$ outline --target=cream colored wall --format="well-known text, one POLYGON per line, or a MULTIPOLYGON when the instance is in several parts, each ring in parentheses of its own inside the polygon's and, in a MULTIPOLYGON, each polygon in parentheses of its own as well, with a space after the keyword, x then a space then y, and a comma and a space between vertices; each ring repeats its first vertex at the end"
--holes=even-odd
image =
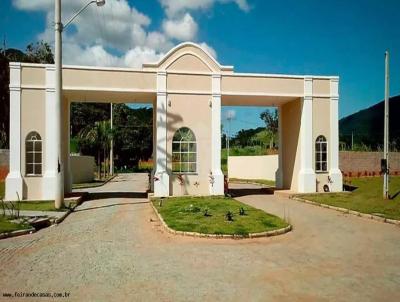
POLYGON ((329 96, 330 94, 330 79, 314 79, 313 82, 313 94, 317 96, 320 95, 324 95, 329 96))
POLYGON ((45 155, 46 136, 45 129, 45 91, 43 90, 22 89, 21 100, 21 171, 24 183, 24 199, 41 199, 42 189, 42 178, 34 176, 26 177, 25 144, 25 140, 28 134, 32 131, 37 131, 40 135, 42 139, 42 174, 45 169, 44 161, 45 155))
POLYGON ((299 135, 302 105, 302 102, 299 98, 298 100, 289 102, 281 107, 282 113, 282 152, 283 174, 283 188, 294 191, 298 191, 297 182, 300 165, 300 137, 299 135))
POLYGON ((110 90, 114 89, 145 90, 156 91, 156 73, 152 72, 134 71, 104 70, 80 69, 70 68, 66 65, 63 69, 63 81, 64 89, 78 88, 80 87, 83 89, 90 87, 94 88, 110 90))
POLYGON ((21 77, 23 80, 23 85, 42 86, 44 86, 46 81, 45 74, 45 69, 44 65, 38 65, 34 66, 22 66, 21 69, 21 77))
POLYGON ((168 91, 180 91, 195 92, 193 91, 200 92, 211 92, 211 76, 207 75, 197 75, 175 74, 167 74, 167 87, 168 91))
POLYGON ((248 179, 256 179, 271 180, 275 180, 275 174, 278 167, 278 155, 266 155, 262 156, 228 156, 228 174, 229 178, 248 179))
POLYGON ((167 133, 167 152, 168 170, 170 174, 170 195, 176 196, 183 195, 209 195, 209 175, 211 168, 211 110, 209 103, 211 96, 203 95, 185 95, 169 94, 167 100, 171 102, 171 106, 167 108, 167 122, 168 126, 167 133), (176 130, 182 127, 188 127, 193 131, 196 137, 197 147, 197 173, 193 175, 184 175, 185 187, 181 186, 175 174, 171 173, 172 140, 176 130), (194 185, 198 181, 198 186, 194 185))
POLYGON ((93 181, 94 177, 95 164, 95 160, 93 156, 86 156, 72 155, 74 156, 70 156, 71 169, 72 175, 72 179, 73 183, 83 183, 93 181))
MULTIPOLYGON (((328 152, 329 152, 330 140, 330 98, 314 98, 313 101, 313 163, 313 167, 315 170, 315 144, 316 138, 320 135, 324 135, 328 142, 328 152)), ((328 172, 316 172, 316 177, 319 183, 317 187, 318 191, 323 191, 323 185, 328 183, 328 178, 330 165, 329 160, 329 154, 328 155, 328 172)))
POLYGON ((195 55, 189 54, 185 54, 172 63, 168 68, 169 71, 173 70, 182 71, 189 71, 206 72, 210 72, 210 68, 202 61, 197 57, 195 55))
POLYGON ((302 96, 304 93, 304 80, 301 78, 284 78, 261 76, 257 77, 253 76, 246 76, 231 74, 233 75, 223 75, 221 86, 222 94, 230 94, 234 93, 243 94, 249 93, 250 94, 282 95, 287 96, 302 96))
POLYGON ((210 58, 200 49, 196 47, 192 46, 186 46, 183 48, 179 49, 175 52, 169 57, 160 65, 160 69, 169 69, 169 67, 176 70, 178 68, 183 67, 183 63, 186 62, 190 63, 192 65, 185 66, 183 70, 188 71, 186 70, 199 71, 215 71, 220 69, 215 62, 210 58), (197 61, 193 58, 187 57, 189 55, 196 57, 201 58, 204 62, 208 68, 200 67, 198 63, 192 64, 197 61), (175 63, 179 58, 185 58, 179 63, 175 63))

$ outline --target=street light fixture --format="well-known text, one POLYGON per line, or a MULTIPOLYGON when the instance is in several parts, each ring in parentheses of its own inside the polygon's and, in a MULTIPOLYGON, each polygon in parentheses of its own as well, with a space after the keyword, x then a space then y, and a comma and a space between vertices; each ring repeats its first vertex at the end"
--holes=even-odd
POLYGON ((105 6, 105 0, 92 0, 85 5, 74 15, 68 20, 64 27, 61 21, 61 0, 55 0, 55 94, 54 92, 55 100, 55 109, 54 142, 56 144, 57 162, 57 172, 55 176, 56 180, 55 183, 55 204, 56 210, 64 206, 64 169, 61 144, 61 131, 62 127, 61 122, 62 118, 62 114, 61 110, 62 106, 62 31, 67 26, 84 10, 91 4, 95 2, 98 7, 105 6))

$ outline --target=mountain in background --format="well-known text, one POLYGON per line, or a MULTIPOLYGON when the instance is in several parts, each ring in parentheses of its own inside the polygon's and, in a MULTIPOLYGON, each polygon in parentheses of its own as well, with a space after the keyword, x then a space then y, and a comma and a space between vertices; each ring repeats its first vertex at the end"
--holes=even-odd
MULTIPOLYGON (((355 145, 367 145, 372 151, 383 147, 384 119, 384 101, 382 101, 377 104, 341 119, 339 123, 340 143, 345 143, 347 147, 351 146, 351 138, 353 132, 354 142, 355 145)), ((389 140, 392 148, 400 149, 400 95, 390 98, 389 103, 389 140)))

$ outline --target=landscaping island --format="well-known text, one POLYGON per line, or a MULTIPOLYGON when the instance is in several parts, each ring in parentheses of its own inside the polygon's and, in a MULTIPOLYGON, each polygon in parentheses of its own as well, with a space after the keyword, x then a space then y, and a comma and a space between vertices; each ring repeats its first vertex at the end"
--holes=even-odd
POLYGON ((158 198, 151 200, 154 206, 165 222, 168 227, 176 231, 220 235, 237 235, 246 237, 251 234, 272 231, 285 228, 290 225, 278 217, 244 204, 231 198, 225 197, 172 197, 163 199, 158 198))

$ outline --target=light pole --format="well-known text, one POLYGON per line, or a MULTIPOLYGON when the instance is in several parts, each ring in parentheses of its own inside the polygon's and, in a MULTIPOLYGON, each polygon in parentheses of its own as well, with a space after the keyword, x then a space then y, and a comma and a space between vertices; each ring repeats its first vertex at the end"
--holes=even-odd
POLYGON ((62 127, 61 122, 62 118, 62 114, 61 110, 62 106, 62 31, 67 26, 85 9, 91 4, 95 2, 97 6, 102 6, 105 4, 105 0, 92 0, 84 6, 63 26, 61 19, 61 0, 55 0, 55 72, 55 118, 56 122, 54 126, 55 132, 55 140, 57 156, 57 173, 55 185, 55 207, 58 209, 64 206, 64 170, 62 153, 61 148, 61 132, 62 127))
POLYGON ((389 73, 389 53, 387 50, 385 53, 385 85, 384 118, 384 157, 383 161, 384 161, 383 167, 384 169, 383 174, 384 172, 383 187, 383 195, 384 199, 389 199, 389 165, 388 161, 389 153, 389 95, 390 97, 389 88, 389 80, 390 82, 389 73))
POLYGON ((114 142, 113 137, 113 103, 111 103, 110 106, 110 123, 111 133, 110 150, 110 174, 111 176, 114 175, 114 163, 113 156, 114 158, 113 146, 114 142))

